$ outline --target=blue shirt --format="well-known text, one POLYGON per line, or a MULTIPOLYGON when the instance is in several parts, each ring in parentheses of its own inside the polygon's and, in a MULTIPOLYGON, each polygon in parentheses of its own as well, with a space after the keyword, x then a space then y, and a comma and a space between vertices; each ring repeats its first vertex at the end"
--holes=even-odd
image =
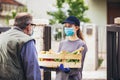
POLYGON ((30 41, 24 45, 21 52, 21 57, 23 65, 24 70, 25 72, 26 80, 41 80, 41 77, 40 70, 37 58, 37 53, 34 43, 34 41, 30 41))

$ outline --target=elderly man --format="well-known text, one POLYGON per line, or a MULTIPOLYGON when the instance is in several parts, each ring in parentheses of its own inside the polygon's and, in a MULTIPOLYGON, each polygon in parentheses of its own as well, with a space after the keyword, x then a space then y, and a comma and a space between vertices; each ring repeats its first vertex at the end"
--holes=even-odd
POLYGON ((15 26, 14 28, 7 31, 1 34, 0 35, 0 80, 41 80, 40 71, 37 58, 37 52, 35 46, 35 40, 30 37, 31 34, 32 36, 33 30, 33 26, 34 24, 32 22, 32 16, 30 14, 26 13, 19 13, 15 18, 14 26, 15 26))

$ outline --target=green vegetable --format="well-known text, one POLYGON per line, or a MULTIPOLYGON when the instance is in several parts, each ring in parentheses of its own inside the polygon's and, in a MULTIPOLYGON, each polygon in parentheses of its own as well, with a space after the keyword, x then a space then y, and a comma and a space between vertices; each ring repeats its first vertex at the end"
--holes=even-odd
POLYGON ((75 52, 73 52, 73 54, 77 54, 79 52, 77 51, 75 52))
POLYGON ((54 59, 55 62, 62 62, 62 59, 54 59))
POLYGON ((79 62, 79 59, 67 59, 66 62, 72 62, 76 63, 79 62))

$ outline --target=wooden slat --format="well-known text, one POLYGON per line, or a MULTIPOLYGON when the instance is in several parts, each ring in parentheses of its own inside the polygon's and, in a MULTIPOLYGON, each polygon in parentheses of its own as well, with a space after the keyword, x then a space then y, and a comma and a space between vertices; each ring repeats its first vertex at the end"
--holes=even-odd
POLYGON ((52 67, 56 68, 57 67, 61 64, 62 64, 66 67, 73 68, 80 68, 81 66, 81 61, 82 57, 81 54, 40 54, 38 55, 39 61, 39 65, 41 66, 48 67, 52 67), (79 62, 74 63, 76 62, 66 62, 65 58, 66 59, 79 59, 79 62), (60 62, 55 62, 54 59, 62 59, 62 61, 60 62), (53 59, 53 61, 43 61, 44 59, 53 59), (41 61, 40 62, 40 60, 41 60, 41 61), (42 60, 42 59, 43 59, 43 60, 42 60))
POLYGON ((81 54, 38 54, 38 58, 42 58, 55 59, 81 59, 81 57, 82 59, 81 54))
POLYGON ((76 63, 74 62, 60 62, 48 61, 39 61, 39 65, 42 66, 49 67, 56 68, 60 66, 60 64, 63 64, 65 68, 69 67, 70 68, 80 68, 81 66, 81 61, 76 63))

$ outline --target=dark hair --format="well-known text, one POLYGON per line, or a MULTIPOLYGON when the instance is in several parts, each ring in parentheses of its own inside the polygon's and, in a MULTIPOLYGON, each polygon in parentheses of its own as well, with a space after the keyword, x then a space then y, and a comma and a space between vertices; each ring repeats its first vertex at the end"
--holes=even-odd
POLYGON ((30 24, 32 21, 32 16, 28 13, 19 13, 15 18, 14 26, 16 26, 22 29, 26 28, 26 26, 30 24))
POLYGON ((80 27, 77 31, 77 35, 79 39, 80 38, 82 40, 84 40, 83 35, 80 29, 80 27))

